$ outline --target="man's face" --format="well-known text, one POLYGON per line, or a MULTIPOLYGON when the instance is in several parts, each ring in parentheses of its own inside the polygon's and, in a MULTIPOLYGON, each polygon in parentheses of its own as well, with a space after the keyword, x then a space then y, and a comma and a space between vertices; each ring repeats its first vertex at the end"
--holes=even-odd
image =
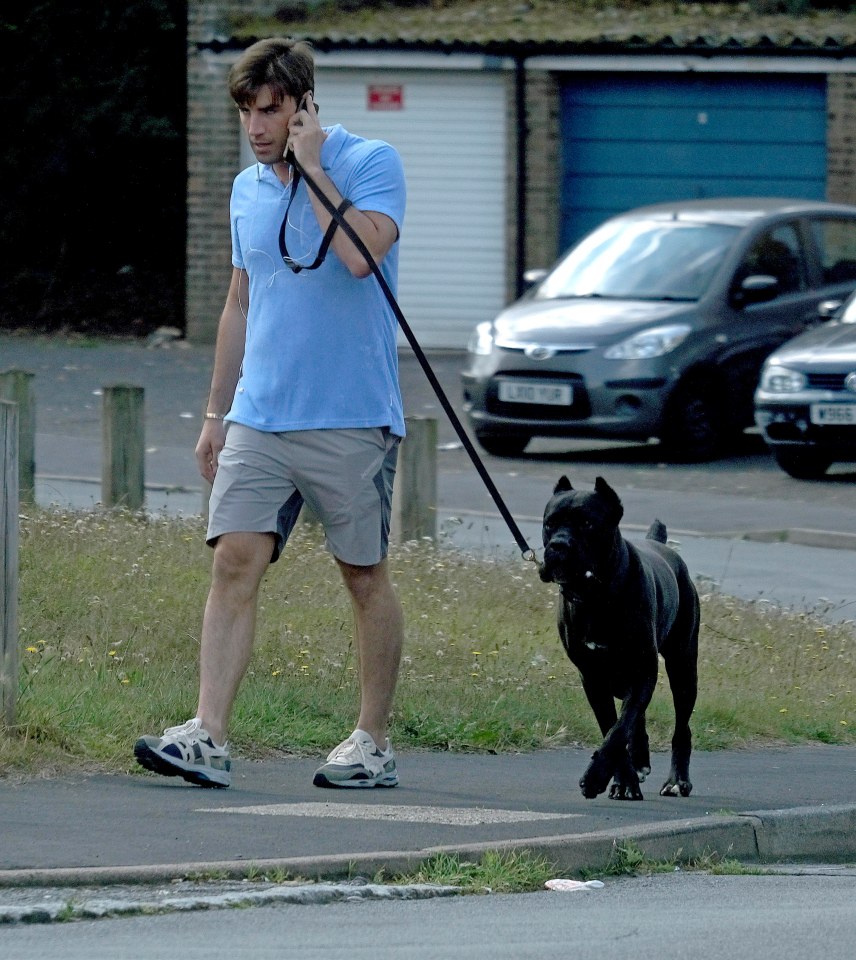
POLYGON ((277 103, 269 86, 265 85, 259 89, 256 99, 251 103, 238 106, 242 126, 246 132, 251 147, 259 163, 270 165, 282 161, 288 139, 288 122, 296 111, 297 105, 293 97, 286 97, 277 103))

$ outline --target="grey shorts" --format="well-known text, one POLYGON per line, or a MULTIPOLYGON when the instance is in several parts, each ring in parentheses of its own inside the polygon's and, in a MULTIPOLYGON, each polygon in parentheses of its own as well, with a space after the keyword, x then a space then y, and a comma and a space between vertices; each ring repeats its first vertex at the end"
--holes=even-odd
POLYGON ((393 484, 400 438, 383 428, 329 429, 273 433, 260 431, 230 422, 210 496, 207 541, 212 546, 220 535, 235 532, 274 533, 275 541, 271 562, 277 560, 305 501, 324 526, 328 548, 336 558, 352 565, 365 566, 377 564, 387 554, 393 484))

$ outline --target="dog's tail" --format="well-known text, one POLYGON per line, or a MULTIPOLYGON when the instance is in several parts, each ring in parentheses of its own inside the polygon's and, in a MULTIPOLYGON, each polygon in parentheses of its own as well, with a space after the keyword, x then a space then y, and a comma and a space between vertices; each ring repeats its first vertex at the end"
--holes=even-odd
POLYGON ((667 544, 667 527, 659 519, 655 519, 651 525, 646 535, 646 539, 651 539, 659 542, 663 544, 667 544))

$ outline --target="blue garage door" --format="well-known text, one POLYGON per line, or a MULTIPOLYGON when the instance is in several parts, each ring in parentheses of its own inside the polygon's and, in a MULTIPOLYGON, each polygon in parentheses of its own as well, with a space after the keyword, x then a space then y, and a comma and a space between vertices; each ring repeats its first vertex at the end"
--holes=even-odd
POLYGON ((737 195, 766 195, 824 199, 826 183, 826 81, 823 75, 709 75, 691 74, 649 75, 637 74, 568 74, 562 81, 562 205, 561 240, 563 249, 611 215, 639 205, 677 199, 737 195))

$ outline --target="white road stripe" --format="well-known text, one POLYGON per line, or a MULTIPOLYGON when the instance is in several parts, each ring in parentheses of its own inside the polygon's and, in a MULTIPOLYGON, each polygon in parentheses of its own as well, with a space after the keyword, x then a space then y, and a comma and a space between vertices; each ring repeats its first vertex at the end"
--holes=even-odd
POLYGON ((582 814, 548 813, 544 812, 479 808, 441 807, 402 805, 333 803, 281 803, 238 807, 200 808, 195 812, 272 816, 309 817, 426 823, 456 826, 466 826, 577 818, 582 814))

